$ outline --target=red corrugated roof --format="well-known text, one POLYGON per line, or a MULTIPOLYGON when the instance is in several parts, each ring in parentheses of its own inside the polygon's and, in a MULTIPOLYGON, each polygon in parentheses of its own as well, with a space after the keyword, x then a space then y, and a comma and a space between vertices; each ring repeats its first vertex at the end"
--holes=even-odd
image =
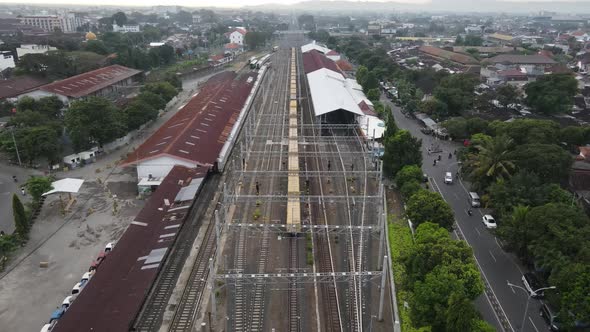
POLYGON ((369 106, 365 101, 361 101, 358 105, 365 115, 373 116, 377 116, 377 115, 369 106))
POLYGON ((236 78, 235 72, 223 72, 210 78, 202 88, 198 95, 193 98, 126 159, 126 165, 140 161, 156 158, 165 155, 201 165, 213 165, 219 154, 252 88, 257 74, 251 73, 236 78), (248 84, 248 78, 252 78, 248 84))
POLYGON ((217 54, 219 55, 215 55, 211 56, 209 60, 212 61, 218 61, 224 58, 224 55, 222 54, 217 54))
POLYGON ((347 61, 342 59, 336 61, 337 66, 343 71, 351 71, 353 70, 353 66, 347 61))
POLYGON ((445 59, 464 65, 474 64, 478 64, 478 61, 472 57, 462 54, 449 51, 435 47, 431 46, 422 46, 418 49, 422 52, 432 56, 445 59))
POLYGON ((340 69, 333 60, 330 59, 320 52, 316 50, 312 50, 303 54, 303 58, 304 70, 306 74, 313 72, 319 69, 325 68, 341 74, 342 74, 340 69))
POLYGON ((41 87, 40 90, 75 98, 83 97, 89 95, 106 87, 110 86, 140 73, 140 70, 133 69, 118 65, 113 65, 88 72, 46 85, 41 87))
POLYGON ((331 50, 327 53, 325 54, 327 55, 339 55, 339 53, 333 50, 331 50))
POLYGON ((191 169, 181 166, 175 166, 165 178, 121 238, 94 275, 53 330, 53 332, 108 331, 127 331, 141 308, 150 288, 156 277, 163 258, 158 256, 158 252, 162 255, 170 249, 181 227, 177 226, 166 228, 168 226, 181 225, 190 209, 181 207, 190 206, 193 200, 175 203, 174 199, 182 187, 188 185, 189 179, 203 178, 206 172, 203 168, 191 169), (166 206, 165 199, 172 205, 166 206), (172 208, 180 208, 171 212, 172 208), (179 180, 184 180, 181 185, 179 180))
POLYGON ((236 49, 241 47, 242 46, 236 43, 229 43, 225 45, 225 49, 236 49))
POLYGON ((0 99, 15 97, 19 95, 33 90, 38 87, 48 83, 48 79, 44 79, 27 76, 23 76, 21 77, 17 77, 7 80, 0 80, 0 99))

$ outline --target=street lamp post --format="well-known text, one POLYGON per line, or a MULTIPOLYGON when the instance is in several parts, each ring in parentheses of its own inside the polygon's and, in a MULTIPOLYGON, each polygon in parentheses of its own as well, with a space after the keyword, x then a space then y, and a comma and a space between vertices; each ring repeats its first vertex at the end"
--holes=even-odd
MULTIPOLYGON (((527 300, 525 308, 525 311, 522 319, 520 332, 524 331, 524 326, 528 309, 529 303, 532 296, 532 294, 527 290, 523 287, 507 282, 507 285, 511 287, 515 287, 524 291, 527 295, 527 300)), ((553 289, 557 289, 556 288, 555 286, 551 286, 547 287, 543 287, 533 291, 532 293, 536 293, 543 290, 553 289)))

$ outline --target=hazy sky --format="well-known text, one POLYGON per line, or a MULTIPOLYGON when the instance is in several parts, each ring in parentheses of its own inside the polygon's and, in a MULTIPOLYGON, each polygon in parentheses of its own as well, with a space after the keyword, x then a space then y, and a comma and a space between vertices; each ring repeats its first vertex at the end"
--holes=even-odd
MULTIPOLYGON (((90 2, 86 0, 26 0, 21 3, 48 4, 53 4, 57 3, 62 4, 104 5, 137 6, 171 5, 177 5, 193 7, 208 7, 212 6, 221 7, 236 7, 248 5, 258 5, 267 3, 286 4, 301 2, 303 0, 217 0, 170 0, 166 1, 158 0, 103 0, 90 2)), ((430 2, 430 0, 393 0, 396 2, 422 4, 430 2)), ((15 0, 0 0, 0 3, 15 3, 15 0)), ((384 2, 388 0, 371 0, 369 1, 384 2)))
MULTIPOLYGON (((90 2, 87 0, 26 0, 18 3, 45 4, 72 4, 95 5, 128 6, 143 6, 166 5, 176 5, 192 7, 238 7, 248 5, 258 5, 267 3, 286 4, 293 4, 304 0, 170 0, 166 1, 158 0, 103 0, 90 2)), ((534 2, 554 3, 558 2, 581 3, 588 4, 590 0, 532 0, 534 2)), ((424 4, 430 3, 432 0, 391 0, 399 3, 424 4)), ((531 0, 495 0, 497 1, 514 2, 522 3, 525 2, 531 2, 531 0)), ((15 3, 15 0, 0 0, 0 3, 15 3)), ((478 1, 489 1, 483 0, 472 0, 475 11, 477 6, 478 1)), ((385 2, 390 0, 367 0, 377 2, 385 2)), ((445 0, 434 0, 438 3, 445 0)), ((350 2, 355 0, 346 0, 350 2)), ((330 1, 328 0, 319 0, 322 1, 330 1)))

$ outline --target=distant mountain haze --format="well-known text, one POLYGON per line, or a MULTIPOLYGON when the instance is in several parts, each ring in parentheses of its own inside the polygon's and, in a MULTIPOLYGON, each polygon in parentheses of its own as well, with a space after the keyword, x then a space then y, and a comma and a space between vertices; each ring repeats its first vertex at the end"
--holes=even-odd
MULTIPOLYGON (((520 13, 535 14, 542 10, 556 12, 563 14, 569 13, 578 15, 590 14, 590 0, 573 1, 569 0, 540 0, 535 1, 517 0, 410 0, 384 1, 351 1, 341 0, 337 1, 315 0, 299 2, 295 0, 186 0, 172 0, 166 2, 166 5, 176 5, 188 7, 244 7, 259 10, 292 10, 338 12, 342 13, 347 12, 380 12, 384 13, 404 11, 415 12, 466 13, 471 12, 520 13)), ((100 5, 129 6, 137 6, 141 7, 148 6, 162 5, 161 0, 101 0, 100 5)), ((88 1, 84 0, 27 0, 20 2, 13 0, 0 0, 0 4, 4 3, 33 4, 70 4, 89 5, 88 1)))

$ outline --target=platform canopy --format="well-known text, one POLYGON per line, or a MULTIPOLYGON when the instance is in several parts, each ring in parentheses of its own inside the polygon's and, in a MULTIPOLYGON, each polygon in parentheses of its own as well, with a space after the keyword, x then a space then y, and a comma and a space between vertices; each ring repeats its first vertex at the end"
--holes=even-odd
POLYGON ((83 179, 67 178, 52 182, 53 189, 43 194, 42 196, 46 196, 55 193, 77 193, 84 181, 83 179))

